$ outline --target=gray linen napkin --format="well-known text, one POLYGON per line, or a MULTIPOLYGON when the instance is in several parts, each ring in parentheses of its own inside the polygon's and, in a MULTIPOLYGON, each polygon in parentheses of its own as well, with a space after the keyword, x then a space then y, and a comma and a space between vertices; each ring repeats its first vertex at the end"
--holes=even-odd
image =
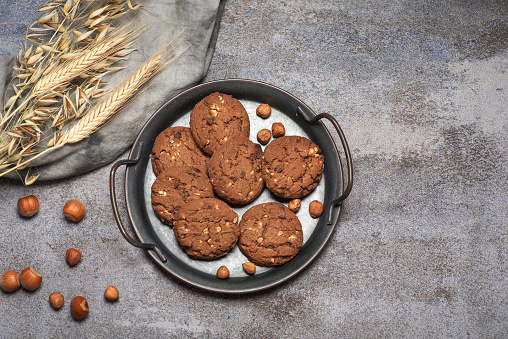
MULTIPOLYGON (((155 21, 134 45, 137 50, 128 57, 128 61, 123 64, 127 68, 114 74, 110 85, 113 85, 128 76, 135 70, 153 53, 177 33, 181 33, 179 46, 183 48, 191 46, 168 66, 125 108, 104 126, 88 138, 75 144, 69 144, 37 159, 30 165, 37 168, 32 170, 33 174, 41 173, 38 181, 64 178, 87 172, 96 169, 112 162, 131 146, 142 126, 157 109, 178 93, 200 82, 205 76, 211 61, 226 0, 175 0, 171 1, 143 0, 144 10, 138 10, 130 17, 140 23, 155 21)), ((3 96, 4 90, 12 76, 12 67, 14 63, 14 56, 0 58, 0 92, 3 96)), ((19 178, 18 174, 11 172, 4 177, 19 178)), ((20 172, 23 178, 24 171, 20 172)))

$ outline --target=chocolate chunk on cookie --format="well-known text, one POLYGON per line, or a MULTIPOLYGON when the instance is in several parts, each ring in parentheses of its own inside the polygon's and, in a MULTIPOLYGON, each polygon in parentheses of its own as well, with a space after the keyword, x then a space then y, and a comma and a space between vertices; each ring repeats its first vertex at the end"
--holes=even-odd
POLYGON ((263 177, 267 187, 271 192, 280 197, 290 199, 300 198, 312 192, 318 184, 321 178, 324 167, 324 158, 319 147, 308 139, 300 136, 284 136, 274 140, 265 147, 263 161, 263 177))
POLYGON ((221 145, 231 140, 241 137, 249 137, 250 131, 250 122, 249 117, 243 105, 236 99, 229 95, 216 92, 209 95, 196 104, 190 115, 190 126, 193 137, 199 147, 206 153, 210 155, 221 145))
POLYGON ((167 168, 175 166, 192 166, 200 169, 205 173, 208 159, 207 155, 199 148, 193 138, 189 128, 180 126, 175 127, 170 127, 161 132, 157 137, 152 148, 152 167, 156 177, 167 168))
POLYGON ((169 168, 161 173, 156 179, 152 185, 151 190, 151 194, 152 206, 155 213, 160 220, 168 225, 172 225, 175 213, 181 209, 187 203, 198 198, 207 198, 214 197, 213 188, 206 174, 200 169, 188 166, 176 166, 169 168))
POLYGON ((242 205, 252 202, 263 190, 265 185, 261 174, 263 152, 260 145, 253 142, 245 138, 232 140, 219 147, 212 156, 208 165, 208 173, 213 187, 218 196, 230 203, 242 205))
POLYGON ((240 236, 238 244, 241 251, 249 260, 259 266, 275 266, 283 264, 292 259, 299 251, 302 245, 303 239, 302 227, 300 222, 296 215, 285 206, 276 202, 271 202, 253 206, 244 213, 240 222, 240 236))
POLYGON ((234 247, 238 240, 240 233, 240 228, 238 224, 238 214, 224 202, 218 199, 212 198, 207 198, 203 199, 196 199, 183 206, 176 214, 173 228, 175 236, 180 245, 189 256, 196 259, 215 259, 224 256, 234 247))

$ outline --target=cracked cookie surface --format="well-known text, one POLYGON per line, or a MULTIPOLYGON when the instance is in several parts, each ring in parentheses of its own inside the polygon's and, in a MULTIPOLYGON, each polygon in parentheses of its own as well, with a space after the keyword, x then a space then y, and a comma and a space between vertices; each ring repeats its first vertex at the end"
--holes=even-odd
POLYGON ((173 224, 175 213, 179 210, 186 204, 195 199, 214 197, 213 188, 206 174, 198 168, 187 166, 176 166, 163 171, 156 179, 152 185, 151 190, 151 194, 152 208, 159 219, 166 224, 171 225, 173 224))
POLYGON ((274 140, 267 145, 264 151, 262 172, 266 186, 271 192, 280 197, 290 199, 301 198, 313 191, 320 181, 324 167, 324 158, 319 147, 308 139, 300 136, 285 136, 274 140))
POLYGON ((213 198, 205 198, 203 199, 196 199, 185 205, 176 213, 173 230, 176 238, 180 245, 189 256, 196 259, 215 259, 226 255, 237 243, 240 233, 240 228, 238 224, 238 214, 226 203, 221 200, 213 198))
POLYGON ((221 146, 214 152, 208 164, 208 173, 213 187, 218 196, 230 203, 235 204, 243 205, 251 202, 260 195, 265 186, 261 171, 262 167, 262 160, 263 152, 260 145, 253 142, 245 138, 230 141, 221 146))
POLYGON ((195 105, 190 115, 190 126, 193 137, 199 147, 206 153, 210 155, 221 145, 230 140, 242 137, 249 137, 250 131, 250 122, 249 117, 244 107, 241 102, 229 95, 216 92, 207 96, 195 105))
POLYGON ((272 202, 257 205, 250 208, 244 213, 240 222, 240 236, 238 244, 241 251, 249 260, 259 266, 276 266, 281 265, 289 261, 298 253, 301 248, 303 240, 302 226, 296 215, 285 206, 278 203, 272 202))
POLYGON ((175 166, 192 166, 200 169, 206 173, 207 162, 209 158, 198 146, 192 136, 190 128, 179 126, 167 128, 157 136, 152 149, 152 156, 151 160, 154 173, 157 176, 167 168, 175 166))

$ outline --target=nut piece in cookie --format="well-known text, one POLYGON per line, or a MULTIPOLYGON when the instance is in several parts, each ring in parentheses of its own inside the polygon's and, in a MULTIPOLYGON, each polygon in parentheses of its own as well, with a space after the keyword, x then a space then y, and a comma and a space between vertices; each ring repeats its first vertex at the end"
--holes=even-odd
POLYGON ((270 130, 266 129, 261 129, 257 134, 257 139, 260 144, 265 145, 270 141, 271 137, 271 133, 270 130))
POLYGON ((240 228, 238 224, 238 215, 234 210, 221 200, 213 198, 204 198, 202 199, 195 199, 184 205, 175 215, 174 225, 173 230, 176 238, 180 245, 189 256, 196 259, 215 259, 224 256, 234 247, 238 240, 240 232, 240 228))
POLYGON ((302 227, 300 222, 296 215, 285 206, 276 202, 271 202, 253 206, 244 213, 240 222, 241 233, 238 244, 241 251, 253 264, 260 266, 275 266, 284 264, 293 258, 299 251, 302 245, 303 239, 302 227))
POLYGON ((266 104, 262 104, 258 106, 256 110, 256 114, 260 117, 265 119, 269 117, 271 114, 271 109, 270 105, 266 104))
POLYGON ((151 190, 151 197, 153 210, 159 219, 166 224, 173 225, 174 214, 186 204, 196 198, 205 198, 214 197, 213 188, 206 174, 200 169, 188 166, 177 166, 169 168, 161 173, 156 179, 152 185, 151 190))
POLYGON ((274 138, 278 138, 284 136, 285 134, 285 128, 283 124, 279 122, 277 122, 272 124, 272 134, 274 138))
POLYGON ((300 136, 285 136, 272 140, 266 147, 264 151, 263 164, 263 177, 267 187, 271 192, 280 197, 290 199, 301 198, 313 191, 320 181, 324 167, 324 158, 319 147, 308 139, 300 136))
POLYGON ((207 164, 208 158, 204 152, 200 149, 194 140, 191 133, 190 128, 179 126, 167 128, 158 135, 152 148, 152 167, 156 176, 169 167, 178 166, 192 166, 200 169, 205 172, 207 164))
POLYGON ((251 202, 260 195, 265 186, 262 176, 262 160, 263 152, 260 145, 253 142, 245 138, 230 141, 220 147, 215 151, 210 160, 208 166, 208 174, 213 187, 218 196, 230 203, 235 204, 244 205, 251 202))
POLYGON ((243 137, 248 138, 250 133, 250 122, 248 114, 241 102, 229 95, 216 92, 209 95, 196 104, 190 115, 190 126, 192 135, 198 146, 206 153, 210 155, 221 145, 228 141, 243 137))

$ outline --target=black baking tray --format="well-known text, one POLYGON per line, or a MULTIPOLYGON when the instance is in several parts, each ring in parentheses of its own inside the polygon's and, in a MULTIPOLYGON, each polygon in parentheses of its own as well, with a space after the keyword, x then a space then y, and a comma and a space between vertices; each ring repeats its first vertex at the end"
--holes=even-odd
MULTIPOLYGON (((111 198, 114 215, 121 233, 130 244, 146 250, 148 254, 161 268, 180 280, 192 286, 211 292, 231 294, 240 294, 256 292, 276 286, 290 279, 302 271, 320 254, 338 225, 342 201, 346 199, 351 190, 353 182, 353 170, 351 154, 343 131, 334 117, 326 113, 317 115, 303 102, 286 91, 266 83, 245 79, 225 79, 204 83, 191 88, 179 94, 162 106, 145 124, 134 142, 127 159, 117 161, 113 166, 110 173, 110 184, 111 198), (257 130, 263 126, 269 127, 270 120, 265 121, 255 115, 255 106, 262 103, 268 103, 273 108, 272 119, 285 123, 287 132, 306 136, 320 147, 325 158, 325 164, 322 181, 310 196, 302 198, 302 209, 296 214, 307 229, 301 250, 292 260, 281 266, 270 268, 261 268, 253 275, 247 275, 241 269, 241 261, 247 261, 239 251, 237 247, 223 259, 212 261, 193 260, 187 257, 172 238, 172 230, 157 219, 151 207, 150 192, 154 177, 151 167, 151 149, 158 134, 168 127, 179 125, 186 120, 195 104, 214 91, 231 95, 245 104, 251 120, 251 140, 255 141, 257 130), (127 212, 135 237, 131 237, 121 219, 116 197, 115 178, 118 167, 126 165, 124 189, 127 212), (317 219, 309 219, 308 213, 305 209, 309 202, 316 197, 324 203, 324 213, 317 219), (215 277, 216 268, 225 263, 233 273, 228 279, 222 280, 215 277), (328 120, 336 137, 332 136, 323 119, 328 120), (340 153, 335 140, 341 141, 340 153), (346 177, 343 169, 347 169, 346 177)), ((278 198, 265 189, 263 201, 256 200, 250 205, 238 210, 240 218, 243 211, 253 205, 271 200, 287 204, 287 200, 278 198)))

